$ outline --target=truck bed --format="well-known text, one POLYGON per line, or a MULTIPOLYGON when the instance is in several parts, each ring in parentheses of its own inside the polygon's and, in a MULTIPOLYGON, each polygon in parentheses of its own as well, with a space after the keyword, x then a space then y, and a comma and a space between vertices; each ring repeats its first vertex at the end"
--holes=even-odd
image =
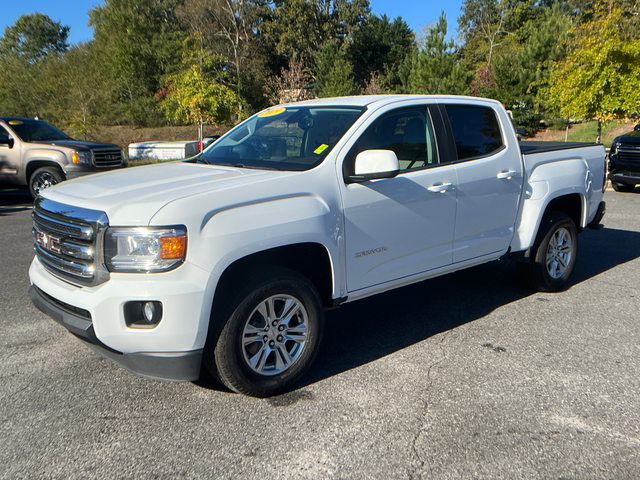
POLYGON ((573 142, 551 141, 521 141, 520 146, 521 152, 526 155, 530 154, 564 150, 576 148, 584 148, 599 145, 594 142, 573 142))

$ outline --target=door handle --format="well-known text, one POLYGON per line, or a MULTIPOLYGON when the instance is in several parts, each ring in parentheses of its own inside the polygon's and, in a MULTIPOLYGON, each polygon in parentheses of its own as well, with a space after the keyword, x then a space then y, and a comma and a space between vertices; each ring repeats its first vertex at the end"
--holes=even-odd
POLYGON ((445 183, 441 184, 437 184, 427 188, 427 190, 431 193, 435 194, 440 193, 444 193, 449 190, 451 189, 452 185, 451 183, 445 183))
POLYGON ((498 174, 496 178, 506 180, 510 179, 516 175, 516 172, 512 170, 508 170, 510 171, 503 171, 498 174))

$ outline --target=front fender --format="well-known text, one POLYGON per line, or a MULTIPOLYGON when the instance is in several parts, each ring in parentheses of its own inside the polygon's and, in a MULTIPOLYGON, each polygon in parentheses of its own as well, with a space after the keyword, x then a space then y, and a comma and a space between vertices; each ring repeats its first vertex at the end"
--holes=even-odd
POLYGON ((342 286, 339 278, 336 278, 336 268, 335 264, 342 241, 342 215, 339 209, 330 207, 326 201, 317 195, 306 193, 292 194, 228 205, 206 211, 204 215, 195 213, 185 218, 185 211, 193 199, 173 202, 162 209, 153 219, 153 224, 174 224, 177 217, 185 219, 189 235, 187 260, 210 272, 213 276, 218 277, 234 262, 253 254, 283 246, 305 243, 321 244, 327 251, 331 262, 334 290, 334 298, 339 297, 342 286))

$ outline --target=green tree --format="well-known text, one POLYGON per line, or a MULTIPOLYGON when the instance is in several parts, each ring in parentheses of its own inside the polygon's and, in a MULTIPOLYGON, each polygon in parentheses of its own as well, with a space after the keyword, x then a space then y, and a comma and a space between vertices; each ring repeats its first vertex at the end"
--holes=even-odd
POLYGON ((106 95, 108 89, 105 81, 100 74, 100 59, 94 52, 93 44, 83 42, 72 46, 64 56, 60 56, 49 63, 47 71, 50 81, 51 88, 55 90, 50 106, 55 110, 59 125, 69 128, 74 136, 87 139, 92 136, 100 122, 100 108, 108 99, 106 95))
POLYGON ((355 91, 355 85, 352 78, 353 72, 353 68, 347 57, 346 52, 340 47, 336 41, 331 41, 326 43, 318 54, 317 58, 316 79, 314 90, 315 95, 319 97, 326 97, 345 96, 352 95, 355 91))
POLYGON ((316 57, 327 41, 336 40, 341 46, 344 41, 353 38, 354 33, 362 24, 370 12, 368 0, 280 0, 275 2, 275 7, 270 15, 266 16, 260 28, 273 43, 278 54, 285 58, 303 59, 313 68, 316 63, 316 57))
POLYGON ((631 40, 620 27, 623 22, 622 13, 617 7, 610 12, 600 13, 594 20, 572 30, 574 37, 569 46, 569 51, 566 58, 552 69, 550 81, 549 101, 565 118, 598 119, 598 132, 596 142, 600 141, 601 124, 616 118, 623 118, 640 113, 640 90, 637 85, 640 74, 640 42, 631 40))
POLYGON ((447 24, 446 15, 444 11, 436 23, 431 27, 425 39, 424 47, 410 57, 411 68, 408 80, 408 88, 410 93, 423 94, 468 94, 471 76, 463 67, 460 62, 460 58, 453 40, 446 40, 447 32, 447 24))
POLYGON ((53 104, 56 100, 57 91, 54 87, 57 77, 50 74, 50 67, 68 48, 67 39, 70 28, 52 20, 47 16, 39 13, 20 16, 15 24, 5 29, 5 34, 0 40, 0 112, 6 115, 47 118, 52 121, 57 120, 53 104))
POLYGON ((366 83, 370 82, 372 73, 377 72, 375 76, 376 82, 383 91, 394 92, 401 86, 402 82, 399 75, 399 69, 404 60, 415 48, 414 35, 407 23, 399 17, 392 22, 385 14, 381 17, 371 14, 361 26, 354 32, 352 41, 348 45, 348 56, 353 68, 354 80, 359 87, 364 87, 366 83))
POLYGON ((511 4, 506 0, 464 0, 461 15, 458 19, 459 31, 464 43, 464 55, 470 65, 476 67, 480 64, 491 67, 492 61, 497 49, 502 46, 504 38, 510 33, 507 29, 508 15, 511 4))
POLYGON ((90 24, 94 29, 94 40, 96 51, 103 59, 101 74, 108 82, 110 86, 111 105, 105 112, 105 121, 116 123, 130 123, 139 125, 154 124, 160 120, 159 114, 156 110, 155 93, 164 85, 164 77, 169 74, 180 64, 182 41, 186 36, 175 14, 175 9, 183 0, 104 0, 104 3, 95 7, 89 11, 90 24))
POLYGON ((13 26, 5 28, 4 35, 0 41, 0 55, 5 56, 15 55, 27 63, 34 63, 48 56, 63 53, 69 48, 67 41, 70 27, 54 21, 46 15, 39 13, 21 15, 13 26))

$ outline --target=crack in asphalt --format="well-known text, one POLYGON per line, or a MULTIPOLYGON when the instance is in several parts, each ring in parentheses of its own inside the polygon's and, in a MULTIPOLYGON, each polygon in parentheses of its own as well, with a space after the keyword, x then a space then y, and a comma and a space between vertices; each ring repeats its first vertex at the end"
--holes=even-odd
MULTIPOLYGON (((420 478, 421 474, 416 473, 426 464, 421 458, 419 451, 418 453, 417 443, 421 435, 429 429, 424 427, 427 423, 426 420, 429 414, 429 407, 428 402, 426 399, 423 404, 420 426, 411 443, 413 453, 417 460, 415 465, 408 473, 410 479, 420 478)), ((441 338, 438 344, 442 355, 440 359, 430 364, 427 369, 427 391, 430 391, 433 384, 431 373, 433 368, 448 358, 443 344, 451 332, 452 331, 446 331, 441 334, 441 338)))

